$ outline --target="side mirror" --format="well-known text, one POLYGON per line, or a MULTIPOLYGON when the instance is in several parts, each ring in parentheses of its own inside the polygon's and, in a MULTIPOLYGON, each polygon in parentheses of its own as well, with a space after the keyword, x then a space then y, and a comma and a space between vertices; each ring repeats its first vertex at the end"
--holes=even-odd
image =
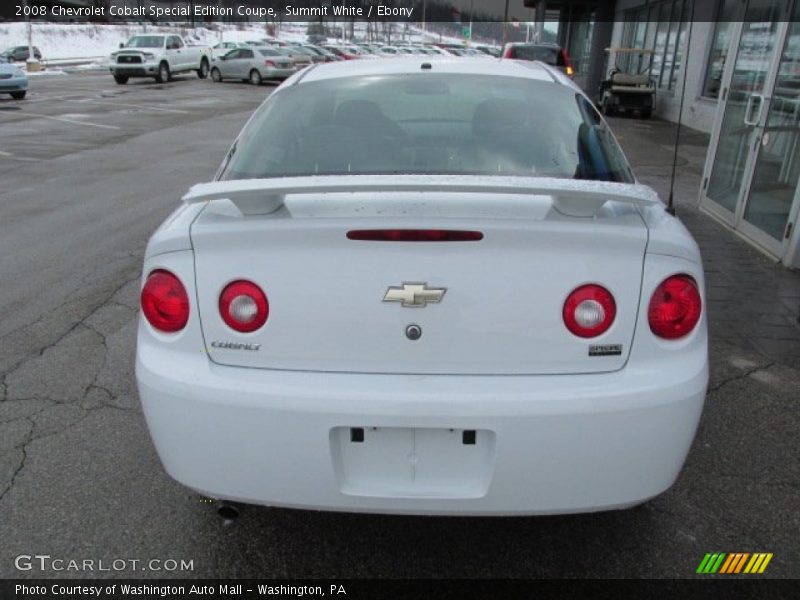
POLYGON ((227 56, 222 56, 221 55, 220 60, 224 61, 227 60, 227 56))
POLYGON ((125 43, 120 41, 119 46, 120 49, 125 47, 125 43))

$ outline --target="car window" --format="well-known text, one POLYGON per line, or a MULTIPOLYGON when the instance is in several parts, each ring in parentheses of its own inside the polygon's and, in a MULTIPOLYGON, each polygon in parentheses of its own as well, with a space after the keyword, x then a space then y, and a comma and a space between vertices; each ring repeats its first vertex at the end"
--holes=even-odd
POLYGON ((322 174, 456 174, 527 175, 631 182, 632 174, 613 137, 591 104, 572 88, 550 82, 503 76, 425 73, 338 78, 304 83, 277 91, 254 115, 237 142, 237 150, 223 171, 223 178, 232 179, 322 174))
POLYGON ((577 99, 579 109, 583 116, 583 123, 579 126, 578 137, 578 143, 579 163, 576 170, 575 177, 584 179, 617 181, 615 173, 624 173, 628 175, 622 181, 633 181, 633 174, 620 148, 608 127, 593 104, 581 95, 577 99))
POLYGON ((235 49, 230 51, 224 56, 228 60, 240 58, 242 50, 240 49, 235 49))
POLYGON ((538 60, 550 65, 557 66, 563 66, 563 60, 559 48, 555 47, 528 45, 513 46, 513 57, 525 60, 538 60))
POLYGON ((258 50, 259 53, 264 56, 284 56, 279 52, 273 49, 268 48, 264 48, 258 50))
POLYGON ((164 43, 164 36, 137 36, 128 40, 125 47, 134 48, 160 48, 164 43))

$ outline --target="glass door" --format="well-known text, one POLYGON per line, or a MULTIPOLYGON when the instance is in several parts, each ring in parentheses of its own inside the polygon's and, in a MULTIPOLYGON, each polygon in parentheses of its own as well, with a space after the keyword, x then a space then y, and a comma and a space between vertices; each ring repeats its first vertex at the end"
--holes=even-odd
POLYGON ((747 196, 744 201, 739 228, 746 235, 780 258, 784 255, 789 242, 792 218, 798 208, 797 192, 800 175, 800 21, 800 0, 795 5, 785 38, 763 128, 758 126, 755 135, 755 165, 747 196))
POLYGON ((769 89, 774 78, 777 51, 781 48, 787 25, 786 20, 788 0, 747 0, 743 20, 736 24, 732 42, 737 46, 734 62, 726 66, 720 100, 723 104, 723 117, 713 133, 703 186, 701 202, 704 207, 732 226, 736 226, 742 202, 746 195, 757 145, 755 139, 763 125, 769 99, 769 89))

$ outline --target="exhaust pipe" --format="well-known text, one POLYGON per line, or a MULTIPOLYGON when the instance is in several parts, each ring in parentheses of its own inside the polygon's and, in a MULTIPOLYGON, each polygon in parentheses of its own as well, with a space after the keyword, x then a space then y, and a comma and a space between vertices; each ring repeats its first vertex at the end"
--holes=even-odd
POLYGON ((221 502, 217 504, 216 511, 218 515, 222 520, 222 525, 225 527, 233 526, 237 521, 239 516, 239 512, 238 508, 231 504, 226 502, 221 502))

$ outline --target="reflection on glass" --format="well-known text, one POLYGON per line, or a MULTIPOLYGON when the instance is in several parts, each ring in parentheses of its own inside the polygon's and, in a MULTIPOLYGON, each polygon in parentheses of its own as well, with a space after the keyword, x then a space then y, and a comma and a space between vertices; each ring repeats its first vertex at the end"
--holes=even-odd
POLYGON ((733 0, 721 0, 711 48, 709 54, 702 96, 717 99, 719 95, 724 68, 730 42, 730 38, 733 28, 733 21, 736 15, 737 3, 733 0))
POLYGON ((754 106, 753 113, 758 112, 758 99, 751 101, 751 95, 764 93, 764 85, 772 59, 781 15, 782 0, 752 0, 748 5, 729 90, 707 192, 708 197, 730 211, 735 212, 749 151, 751 147, 754 128, 745 124, 746 113, 749 103, 754 106))
POLYGON ((777 240, 782 241, 800 173, 800 83, 800 5, 798 4, 789 27, 773 93, 773 97, 751 186, 750 194, 743 218, 777 240))

